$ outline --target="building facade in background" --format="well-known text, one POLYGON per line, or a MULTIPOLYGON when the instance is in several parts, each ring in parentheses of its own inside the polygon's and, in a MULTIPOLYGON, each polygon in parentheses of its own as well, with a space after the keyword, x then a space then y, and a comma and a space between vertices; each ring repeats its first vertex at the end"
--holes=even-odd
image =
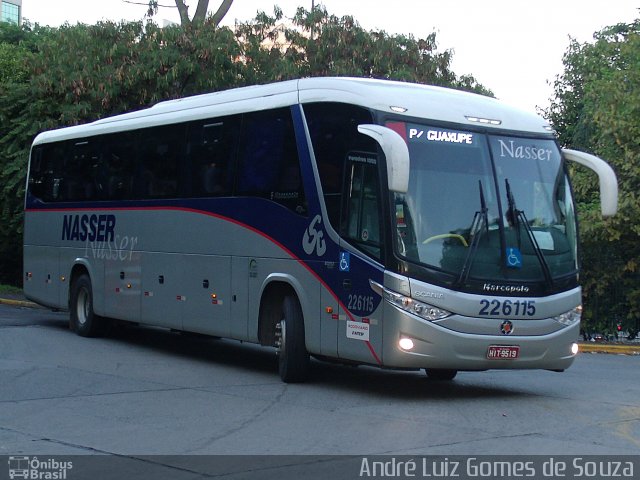
POLYGON ((20 25, 22 21, 22 0, 0 0, 1 6, 0 20, 4 22, 8 22, 20 25))

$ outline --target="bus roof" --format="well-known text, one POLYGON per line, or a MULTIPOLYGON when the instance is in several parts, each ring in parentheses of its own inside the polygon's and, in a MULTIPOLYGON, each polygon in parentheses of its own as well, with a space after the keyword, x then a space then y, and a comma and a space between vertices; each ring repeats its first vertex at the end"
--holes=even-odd
POLYGON ((349 103, 384 112, 401 113, 413 117, 437 121, 473 125, 481 124, 489 128, 541 134, 550 134, 550 128, 545 120, 538 115, 511 107, 493 98, 452 89, 401 82, 361 78, 335 77, 317 77, 234 89, 161 102, 149 108, 102 119, 86 124, 40 133, 35 140, 33 145, 68 139, 88 137, 94 135, 241 113, 315 102, 336 102, 349 103))

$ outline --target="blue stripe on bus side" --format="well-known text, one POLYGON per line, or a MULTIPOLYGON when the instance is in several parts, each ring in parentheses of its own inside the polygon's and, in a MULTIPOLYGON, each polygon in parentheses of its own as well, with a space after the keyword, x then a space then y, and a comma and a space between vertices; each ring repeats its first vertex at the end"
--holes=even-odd
MULTIPOLYGON (((200 199, 178 200, 160 201, 101 202, 77 204, 66 204, 64 208, 57 204, 39 205, 38 208, 28 207, 25 212, 79 212, 98 211, 115 213, 130 211, 167 211, 195 213, 228 222, 249 230, 275 245, 306 269, 330 294, 338 303, 350 320, 355 321, 355 316, 346 306, 347 302, 336 293, 342 291, 342 276, 336 267, 328 268, 327 264, 337 264, 339 247, 327 237, 327 252, 321 257, 313 257, 303 252, 302 245, 302 238, 310 220, 295 214, 283 215, 281 209, 276 216, 265 214, 265 210, 285 208, 267 200, 250 198, 221 199, 200 199), (285 221, 274 223, 268 219, 285 217, 285 221), (212 206, 218 207, 213 211, 212 206)), ((370 278, 380 282, 382 278, 382 272, 354 254, 351 261, 354 268, 365 269, 356 277, 365 283, 359 288, 369 289, 368 283, 370 278)), ((381 364, 381 360, 370 343, 365 342, 377 364, 381 364)), ((374 310, 378 307, 381 298, 375 298, 374 310)), ((358 286, 354 285, 353 291, 358 291, 358 286)))

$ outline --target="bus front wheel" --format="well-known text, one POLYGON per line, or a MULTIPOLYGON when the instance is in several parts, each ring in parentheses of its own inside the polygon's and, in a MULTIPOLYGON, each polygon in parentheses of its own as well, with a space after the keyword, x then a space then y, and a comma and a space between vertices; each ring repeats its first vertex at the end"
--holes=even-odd
POLYGON ((305 342, 304 324, 302 310, 298 299, 294 296, 285 296, 283 303, 283 317, 279 323, 278 359, 279 361, 279 373, 282 380, 287 383, 296 383, 305 381, 308 375, 310 361, 305 342))
POLYGON ((93 308, 93 296, 91 280, 87 274, 81 274, 72 284, 70 304, 70 328, 80 336, 89 337, 99 336, 103 331, 104 320, 95 314, 93 308))

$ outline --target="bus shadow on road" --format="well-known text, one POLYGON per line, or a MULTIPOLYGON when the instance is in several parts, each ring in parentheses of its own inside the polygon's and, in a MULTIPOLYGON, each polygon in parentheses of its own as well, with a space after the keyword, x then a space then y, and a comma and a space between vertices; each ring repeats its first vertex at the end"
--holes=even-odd
MULTIPOLYGON (((397 401, 423 399, 434 399, 463 400, 485 398, 508 398, 530 396, 536 393, 505 385, 510 379, 503 380, 499 378, 514 372, 460 372, 454 381, 436 381, 428 379, 423 371, 392 370, 363 365, 357 366, 326 362, 313 359, 309 380, 303 384, 291 384, 298 388, 321 388, 386 398, 397 401)), ((245 372, 253 377, 257 374, 265 377, 264 382, 279 382, 278 371, 278 361, 275 349, 237 341, 189 333, 171 331, 161 328, 132 325, 125 325, 111 331, 108 335, 108 339, 159 353, 239 370, 240 375, 245 372)))
POLYGON ((108 331, 107 338, 120 343, 124 343, 159 353, 212 364, 218 366, 243 368, 258 373, 277 373, 277 358, 275 354, 275 349, 237 341, 187 332, 181 332, 155 327, 121 324, 108 331))
POLYGON ((311 382, 315 385, 321 385, 325 388, 331 388, 355 391, 359 393, 374 395, 396 401, 406 401, 430 399, 458 400, 526 397, 533 393, 506 385, 502 382, 496 382, 494 374, 489 372, 460 372, 454 381, 437 381, 429 379, 423 371, 414 371, 383 369, 367 366, 346 366, 317 363, 313 371, 311 382), (491 376, 491 381, 486 380, 491 376))

